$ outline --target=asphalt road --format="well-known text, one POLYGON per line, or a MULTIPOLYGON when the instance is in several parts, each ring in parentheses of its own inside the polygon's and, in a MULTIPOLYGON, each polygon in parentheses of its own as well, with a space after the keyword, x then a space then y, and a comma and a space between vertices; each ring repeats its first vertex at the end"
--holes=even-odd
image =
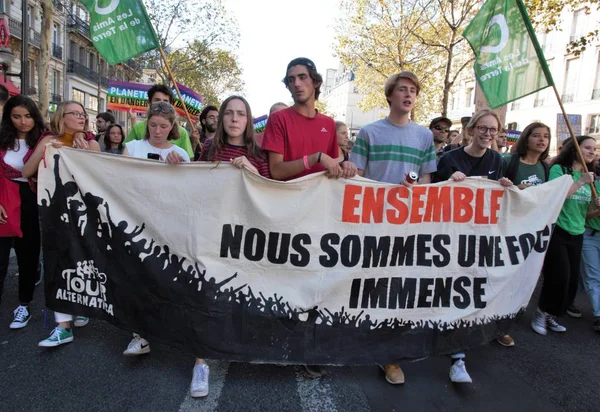
POLYGON ((388 385, 378 367, 328 367, 328 377, 318 380, 307 379, 301 367, 294 366, 282 367, 211 360, 210 393, 206 399, 191 399, 188 394, 194 357, 165 346, 153 345, 150 355, 130 358, 121 355, 130 339, 130 334, 101 321, 92 320, 88 326, 76 330, 75 342, 56 348, 44 349, 37 347, 38 341, 46 337, 54 325, 52 313, 44 310, 42 289, 38 287, 32 309, 34 315, 28 326, 20 330, 9 330, 13 310, 18 305, 16 268, 13 260, 6 281, 0 316, 0 411, 163 411, 167 412, 200 411, 291 411, 511 411, 600 411, 600 362, 600 335, 591 329, 591 310, 584 294, 578 296, 577 303, 584 313, 583 319, 562 319, 568 330, 565 334, 550 333, 545 337, 537 336, 529 326, 531 311, 515 325, 512 335, 518 344, 512 348, 505 348, 495 343, 467 352, 467 367, 475 383, 468 385, 454 385, 448 379, 449 358, 441 357, 401 364, 407 377, 405 386, 388 385))

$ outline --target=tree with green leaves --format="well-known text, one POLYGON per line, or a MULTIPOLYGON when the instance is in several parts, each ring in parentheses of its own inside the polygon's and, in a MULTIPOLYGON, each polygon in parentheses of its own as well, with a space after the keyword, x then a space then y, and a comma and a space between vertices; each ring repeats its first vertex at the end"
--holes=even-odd
MULTIPOLYGON (((600 10, 600 0, 523 0, 526 6, 535 29, 547 33, 554 31, 560 31, 563 23, 561 18, 562 12, 566 10, 571 11, 583 10, 588 16, 593 9, 600 10)), ((566 52, 578 56, 597 40, 599 39, 600 33, 600 29, 597 28, 591 31, 571 40, 567 46, 566 52)))
MULTIPOLYGON (((239 44, 239 33, 234 19, 228 14, 220 0, 145 0, 149 16, 155 28, 160 43, 167 56, 167 60, 177 82, 193 89, 204 97, 204 104, 219 104, 225 94, 238 93, 243 90, 242 72, 235 53, 239 44)), ((144 67, 155 68, 159 77, 163 83, 171 83, 167 70, 157 50, 144 55, 139 59, 145 62, 144 67)))
POLYGON ((415 120, 425 120, 425 116, 435 112, 446 116, 450 91, 461 74, 474 60, 461 34, 475 12, 480 0, 359 0, 343 2, 343 12, 337 26, 337 52, 342 62, 355 72, 357 88, 368 96, 358 105, 364 110, 386 106, 385 98, 382 91, 385 80, 391 74, 406 70, 414 72, 422 83, 422 90, 418 105, 412 116, 415 120))

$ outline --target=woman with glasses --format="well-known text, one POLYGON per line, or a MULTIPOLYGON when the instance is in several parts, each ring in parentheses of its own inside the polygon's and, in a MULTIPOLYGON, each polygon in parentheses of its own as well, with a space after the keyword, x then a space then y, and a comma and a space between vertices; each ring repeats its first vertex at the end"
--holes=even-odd
MULTIPOLYGON (((37 172, 39 164, 44 154, 46 144, 51 143, 58 148, 64 146, 93 151, 100 151, 100 147, 92 135, 88 133, 89 129, 88 115, 84 108, 78 101, 67 101, 58 105, 50 123, 51 130, 44 135, 31 157, 23 169, 23 177, 33 177, 37 172)), ((53 347, 73 341, 73 334, 70 324, 73 319, 73 315, 55 312, 55 320, 58 324, 47 339, 38 343, 40 347, 53 347)), ((74 326, 82 327, 88 324, 89 318, 82 316, 77 316, 74 321, 74 326)))
MULTIPOLYGON (((445 154, 439 161, 438 169, 433 178, 433 182, 438 182, 450 179, 454 181, 463 181, 467 177, 483 177, 497 181, 503 186, 512 186, 512 182, 508 179, 503 177, 503 160, 500 154, 490 148, 501 127, 499 118, 495 113, 489 110, 481 110, 474 115, 466 126, 465 131, 471 138, 471 143, 464 147, 460 147, 445 154)), ((472 380, 466 369, 464 352, 451 355, 452 363, 449 376, 452 382, 461 383, 471 383, 472 380)))
MULTIPOLYGON (((40 255, 40 234, 36 193, 33 181, 22 174, 25 165, 30 159, 39 140, 45 128, 42 116, 35 102, 22 94, 9 98, 3 109, 2 120, 0 126, 0 165, 1 173, 12 182, 18 185, 18 191, 17 195, 20 201, 20 226, 22 233, 22 237, 0 237, 0 301, 2 296, 4 280, 7 274, 11 247, 15 249, 19 273, 19 306, 15 309, 13 322, 9 325, 10 329, 20 329, 27 325, 31 317, 29 305, 33 298, 35 285, 38 278, 38 267, 40 255)), ((3 205, 0 205, 0 225, 5 224, 7 217, 3 205)))

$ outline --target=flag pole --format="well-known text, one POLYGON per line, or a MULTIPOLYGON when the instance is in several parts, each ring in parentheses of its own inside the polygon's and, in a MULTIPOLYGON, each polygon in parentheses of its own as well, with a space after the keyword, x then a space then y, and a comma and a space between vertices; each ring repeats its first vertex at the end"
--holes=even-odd
MULTIPOLYGON (((176 81, 168 63, 162 46, 158 48, 170 78, 173 83, 179 99, 185 112, 185 114, 190 126, 190 133, 193 134, 193 129, 194 125, 192 121, 189 113, 183 99, 176 81)), ((196 137, 193 143, 193 150, 195 151, 200 144, 200 140, 196 137)))
MULTIPOLYGON (((553 82, 552 86, 564 119, 572 139, 578 159, 578 160, 582 165, 583 173, 588 173, 587 165, 586 164, 574 131, 570 122, 568 116, 561 99, 557 89, 553 82)), ((592 193, 592 197, 595 199, 598 195, 593 181, 590 185, 592 193)))

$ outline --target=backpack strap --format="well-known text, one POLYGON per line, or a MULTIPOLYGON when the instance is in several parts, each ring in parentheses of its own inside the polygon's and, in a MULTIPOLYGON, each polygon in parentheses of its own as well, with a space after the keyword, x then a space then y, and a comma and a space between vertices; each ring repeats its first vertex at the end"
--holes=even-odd
POLYGON ((548 182, 549 180, 549 175, 550 165, 545 161, 541 161, 542 164, 544 169, 545 175, 545 182, 548 182))
POLYGON ((507 169, 505 173, 504 172, 504 177, 508 178, 509 180, 513 181, 516 176, 517 171, 519 162, 519 154, 514 152, 511 156, 509 164, 507 169))

